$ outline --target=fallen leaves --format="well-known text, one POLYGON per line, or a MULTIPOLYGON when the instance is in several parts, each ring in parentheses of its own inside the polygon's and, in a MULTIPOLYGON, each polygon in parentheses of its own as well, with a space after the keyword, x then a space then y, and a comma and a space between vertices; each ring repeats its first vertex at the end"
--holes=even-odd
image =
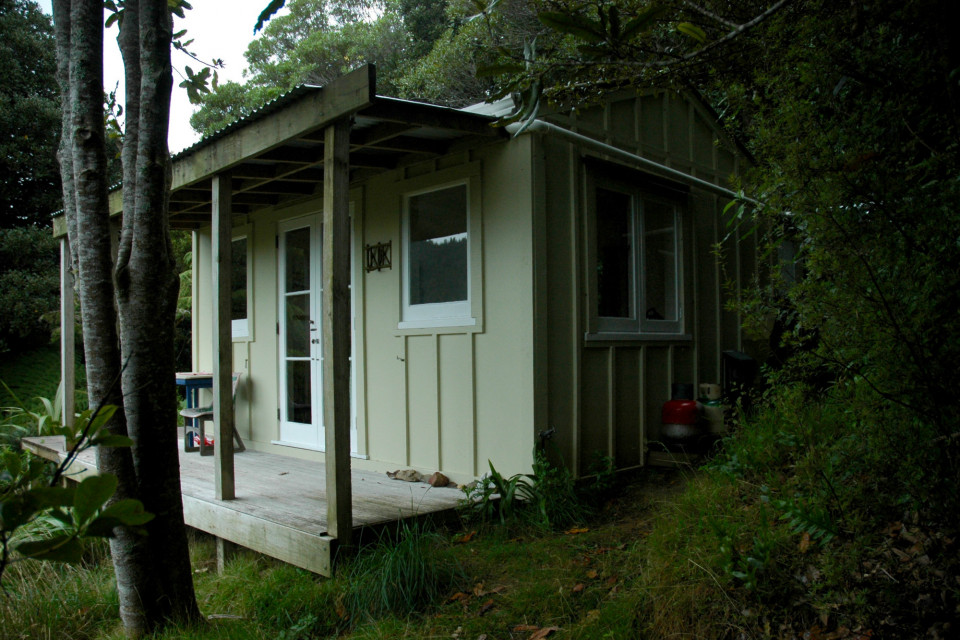
POLYGON ((873 631, 869 629, 864 631, 852 630, 843 626, 838 627, 835 631, 827 632, 817 625, 815 625, 804 633, 804 637, 813 640, 870 640, 873 636, 873 631))
POLYGON ((484 615, 494 608, 495 604, 494 605, 494 600, 491 598, 484 602, 479 611, 478 615, 482 616, 484 615))
POLYGON ((812 539, 809 532, 803 532, 801 539, 798 545, 798 549, 800 553, 804 554, 808 552, 812 543, 812 539))
POLYGON ((560 630, 560 628, 556 626, 540 627, 536 625, 522 624, 521 625, 517 625, 511 630, 515 633, 520 633, 531 632, 531 634, 528 638, 528 640, 541 640, 560 630))
POLYGON ((591 530, 588 528, 578 527, 574 527, 563 532, 567 535, 576 535, 588 532, 591 530))
POLYGON ((474 586, 473 590, 473 594, 478 597, 482 597, 486 595, 493 594, 499 594, 503 592, 507 587, 500 585, 493 587, 487 590, 483 582, 479 582, 474 586))
POLYGON ((471 531, 456 534, 453 538, 453 542, 456 544, 465 544, 471 541, 477 533, 476 529, 471 531))

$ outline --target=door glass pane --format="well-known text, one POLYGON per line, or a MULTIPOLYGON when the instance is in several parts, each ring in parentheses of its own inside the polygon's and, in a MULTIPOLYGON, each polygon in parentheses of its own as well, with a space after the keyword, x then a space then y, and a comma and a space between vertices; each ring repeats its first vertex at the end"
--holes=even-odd
POLYGON ((661 320, 676 321, 678 317, 678 293, 676 217, 673 205, 655 201, 644 201, 644 267, 643 272, 645 301, 645 317, 649 320, 661 320))
POLYGON ((287 421, 309 424, 312 422, 311 391, 311 361, 287 361, 287 421))
POLYGON ((306 294, 286 295, 286 357, 310 357, 310 315, 309 311, 310 295, 306 294))
POLYGON ((409 292, 411 305, 466 301, 468 297, 468 249, 466 184, 411 197, 409 201, 409 292))
POLYGON ((624 193, 598 188, 596 192, 597 222, 597 279, 598 317, 632 318, 631 293, 633 289, 633 255, 631 226, 632 210, 631 196, 624 193))
POLYGON ((243 237, 232 241, 231 250, 231 260, 232 264, 231 275, 231 320, 245 320, 247 316, 247 238, 243 237))
POLYGON ((299 228, 285 233, 286 266, 285 271, 285 292, 304 291, 310 289, 310 227, 299 228))

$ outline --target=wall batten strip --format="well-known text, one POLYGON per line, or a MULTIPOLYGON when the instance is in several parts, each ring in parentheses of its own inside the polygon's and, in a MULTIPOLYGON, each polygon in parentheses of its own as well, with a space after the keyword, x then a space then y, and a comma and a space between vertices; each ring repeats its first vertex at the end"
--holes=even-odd
POLYGON ((614 458, 616 451, 615 444, 616 416, 617 396, 616 361, 617 353, 616 348, 612 346, 608 348, 607 366, 608 388, 607 411, 607 455, 614 458))
POLYGON ((411 336, 405 335, 401 337, 402 354, 400 358, 403 369, 403 389, 402 393, 404 400, 403 423, 404 443, 404 464, 411 465, 411 450, 410 441, 411 437, 410 426, 411 421, 410 416, 410 379, 409 364, 407 360, 409 356, 409 340, 411 336))
POLYGON ((437 470, 444 469, 442 452, 443 448, 442 437, 443 439, 443 426, 442 395, 443 391, 441 383, 442 378, 441 369, 440 338, 440 333, 434 333, 433 337, 435 366, 434 365, 435 381, 436 415, 436 435, 435 442, 436 450, 437 470))
POLYGON ((574 145, 567 143, 570 188, 569 195, 571 254, 573 258, 570 262, 571 276, 573 285, 570 289, 573 300, 574 319, 571 339, 572 357, 572 379, 574 391, 572 402, 572 439, 571 466, 576 476, 580 475, 580 453, 582 422, 582 344, 584 309, 583 302, 585 286, 580 275, 581 256, 580 209, 580 175, 577 149, 574 145))
POLYGON ((638 358, 639 373, 638 376, 639 424, 639 442, 640 462, 641 466, 646 464, 647 455, 646 446, 646 413, 645 409, 646 405, 646 359, 647 347, 641 346, 639 351, 638 358))
POLYGON ((472 440, 471 445, 472 449, 470 453, 472 462, 472 473, 476 476, 480 474, 479 467, 480 467, 477 454, 478 450, 478 428, 477 405, 476 364, 476 333, 469 333, 470 347, 470 361, 469 365, 472 403, 470 415, 472 416, 472 440))

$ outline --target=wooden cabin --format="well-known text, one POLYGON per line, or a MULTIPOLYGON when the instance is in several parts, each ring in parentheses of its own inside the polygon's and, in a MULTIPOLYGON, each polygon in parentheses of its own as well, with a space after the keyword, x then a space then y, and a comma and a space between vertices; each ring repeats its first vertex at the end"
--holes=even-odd
MULTIPOLYGON (((301 87, 174 157, 170 216, 173 227, 193 231, 193 369, 214 372, 215 385, 228 390, 230 371, 243 373, 232 414, 228 393, 218 393, 220 433, 229 435, 231 414, 248 452, 217 451, 228 487, 210 500, 238 498, 230 465, 252 452, 326 466, 329 503, 328 538, 345 537, 352 527, 350 470, 378 474, 406 467, 469 482, 493 466, 506 475, 530 470, 538 434, 552 429, 559 454, 577 475, 586 473, 595 453, 611 457, 620 469, 643 466, 659 436, 660 409, 675 382, 720 382, 722 351, 752 349, 725 299, 757 276, 757 247, 723 222, 722 208, 735 196, 729 187, 745 160, 697 98, 666 92, 616 95, 585 109, 543 115, 523 132, 494 126, 504 103, 459 110, 377 96, 373 68, 365 67, 324 87, 301 87)), ((231 540, 230 530, 208 517, 207 529, 231 540)), ((237 535, 233 541, 257 548, 255 541, 237 535)))

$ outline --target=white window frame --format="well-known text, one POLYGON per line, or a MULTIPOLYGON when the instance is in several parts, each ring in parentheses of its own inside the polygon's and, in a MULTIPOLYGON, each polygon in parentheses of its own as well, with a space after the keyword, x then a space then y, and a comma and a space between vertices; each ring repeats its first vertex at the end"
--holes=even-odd
POLYGON ((410 191, 403 194, 402 215, 402 255, 401 278, 402 299, 401 320, 398 325, 399 329, 475 326, 477 322, 473 312, 474 284, 473 280, 475 239, 474 214, 472 203, 474 185, 470 177, 429 186, 431 187, 410 191), (410 200, 417 196, 440 191, 460 186, 465 187, 465 208, 467 236, 467 262, 466 266, 467 296, 466 300, 442 303, 410 304, 410 222, 410 200))
POLYGON ((642 184, 598 176, 591 173, 588 177, 587 191, 588 237, 588 264, 589 310, 587 340, 604 340, 682 337, 684 333, 684 271, 683 202, 679 199, 656 194, 644 189, 642 184), (630 311, 628 317, 605 317, 599 315, 598 274, 597 189, 623 194, 630 198, 630 224, 631 244, 629 297, 630 311), (654 202, 672 207, 674 214, 674 257, 676 320, 659 320, 646 318, 647 301, 644 266, 651 257, 646 255, 644 203, 654 202))
POLYGON ((245 341, 253 339, 253 288, 252 284, 253 274, 252 264, 253 260, 252 243, 253 233, 247 224, 231 239, 231 251, 234 243, 240 240, 246 240, 246 269, 247 317, 243 319, 231 319, 231 332, 233 341, 245 341))

